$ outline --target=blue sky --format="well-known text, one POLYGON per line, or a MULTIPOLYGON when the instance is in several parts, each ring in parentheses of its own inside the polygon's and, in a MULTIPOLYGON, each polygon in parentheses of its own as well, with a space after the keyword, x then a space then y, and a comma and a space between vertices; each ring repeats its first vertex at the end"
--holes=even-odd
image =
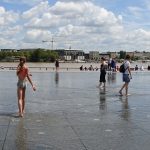
POLYGON ((149 17, 150 9, 150 4, 149 0, 80 0, 31 0, 0 0, 0 48, 51 48, 51 40, 54 39, 54 49, 64 48, 67 49, 70 47, 73 49, 81 49, 85 51, 98 51, 102 52, 111 51, 121 51, 119 50, 134 51, 136 50, 141 51, 150 51, 150 15, 149 17), (43 40, 48 42, 42 42, 43 40))

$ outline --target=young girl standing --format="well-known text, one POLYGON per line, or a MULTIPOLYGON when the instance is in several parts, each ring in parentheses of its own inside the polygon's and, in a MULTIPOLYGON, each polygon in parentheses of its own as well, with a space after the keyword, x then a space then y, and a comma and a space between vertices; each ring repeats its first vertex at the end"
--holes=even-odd
POLYGON ((32 82, 29 74, 29 70, 25 63, 26 63, 26 59, 25 57, 21 57, 20 60, 20 62, 17 68, 17 69, 16 73, 18 77, 17 90, 18 100, 19 116, 22 117, 23 117, 25 106, 25 93, 27 84, 27 80, 29 81, 34 91, 36 90, 36 89, 32 82))

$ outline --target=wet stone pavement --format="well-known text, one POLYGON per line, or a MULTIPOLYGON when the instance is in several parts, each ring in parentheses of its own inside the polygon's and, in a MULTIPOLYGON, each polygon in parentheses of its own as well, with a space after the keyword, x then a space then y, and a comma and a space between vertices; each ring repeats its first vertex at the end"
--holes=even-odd
POLYGON ((37 91, 33 92, 30 85, 28 84, 26 95, 26 110, 24 118, 17 118, 17 113, 18 109, 17 105, 16 86, 17 79, 14 72, 8 71, 10 72, 0 72, 0 149, 5 150, 150 150, 150 144, 150 83, 150 72, 134 72, 132 80, 129 87, 129 91, 130 95, 127 97, 118 95, 119 88, 122 86, 121 73, 114 73, 106 76, 107 82, 106 89, 101 89, 97 88, 99 77, 99 72, 62 72, 58 73, 52 72, 53 73, 45 72, 32 72, 32 78, 37 87, 37 91))

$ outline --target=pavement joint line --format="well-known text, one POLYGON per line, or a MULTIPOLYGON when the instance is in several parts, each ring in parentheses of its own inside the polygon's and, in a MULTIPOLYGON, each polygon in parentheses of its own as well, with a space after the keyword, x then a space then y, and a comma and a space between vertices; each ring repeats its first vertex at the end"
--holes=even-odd
POLYGON ((11 118, 9 116, 9 122, 7 128, 5 137, 4 141, 2 145, 2 150, 4 150, 4 148, 7 136, 10 124, 11 118))
POLYGON ((84 146, 85 150, 88 150, 86 146, 83 142, 78 134, 73 126, 70 122, 68 118, 67 119, 67 115, 64 111, 63 114, 65 118, 69 124, 71 128, 78 138, 81 144, 84 146))

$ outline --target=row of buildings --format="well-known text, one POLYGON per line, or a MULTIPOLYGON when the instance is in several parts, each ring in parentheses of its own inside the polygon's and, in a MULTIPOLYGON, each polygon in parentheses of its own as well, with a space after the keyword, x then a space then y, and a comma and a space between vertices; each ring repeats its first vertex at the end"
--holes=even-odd
MULTIPOLYGON (((72 50, 68 49, 70 50, 64 49, 55 49, 57 50, 53 50, 58 53, 59 57, 60 60, 71 61, 81 62, 82 61, 98 61, 102 58, 100 57, 105 57, 106 59, 113 58, 120 58, 120 52, 122 51, 118 52, 104 52, 106 53, 102 52, 101 53, 98 51, 90 51, 87 53, 86 53, 82 50, 72 50)), ((144 52, 146 51, 138 52, 140 51, 128 52, 123 51, 121 52, 125 52, 125 53, 130 55, 132 57, 142 60, 150 60, 150 52, 144 52)), ((5 52, 11 52, 28 51, 34 51, 38 49, 0 49, 0 51, 5 52)), ((41 49, 44 50, 48 50, 46 49, 41 49)))

